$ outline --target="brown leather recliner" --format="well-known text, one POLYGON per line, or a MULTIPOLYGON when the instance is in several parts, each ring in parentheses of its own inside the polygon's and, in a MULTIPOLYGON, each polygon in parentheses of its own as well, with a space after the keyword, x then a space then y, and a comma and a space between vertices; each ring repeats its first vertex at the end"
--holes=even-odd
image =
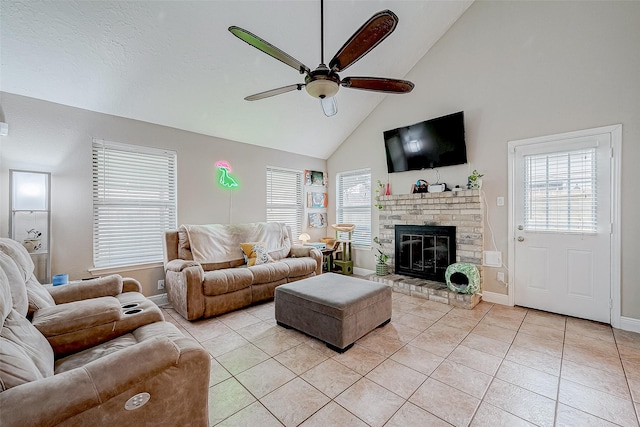
POLYGON ((54 350, 56 357, 82 350, 132 331, 140 326, 164 320, 161 311, 156 305, 141 294, 141 286, 136 280, 115 275, 57 286, 43 286, 35 279, 33 262, 28 252, 20 243, 8 238, 0 238, 0 251, 8 256, 13 263, 3 258, 0 263, 10 280, 14 302, 22 311, 26 308, 28 317, 36 328, 45 336, 54 350))
MULTIPOLYGON (((162 321, 149 323, 107 341, 85 334, 79 339, 86 342, 78 343, 70 339, 65 342, 66 348, 85 348, 81 351, 69 351, 65 357, 56 358, 49 340, 27 319, 26 288, 10 284, 16 277, 18 268, 12 259, 0 251, 0 392, 0 425, 4 427, 17 426, 78 426, 82 425, 155 426, 204 426, 208 424, 208 395, 210 360, 209 354, 194 340, 186 337, 172 324, 162 321)), ((91 310, 72 321, 63 310, 56 315, 66 324, 80 326, 85 318, 91 319, 91 310)), ((105 296, 81 302, 91 302, 96 311, 102 311, 100 302, 105 296)), ((70 304, 62 304, 54 307, 64 307, 70 304)))

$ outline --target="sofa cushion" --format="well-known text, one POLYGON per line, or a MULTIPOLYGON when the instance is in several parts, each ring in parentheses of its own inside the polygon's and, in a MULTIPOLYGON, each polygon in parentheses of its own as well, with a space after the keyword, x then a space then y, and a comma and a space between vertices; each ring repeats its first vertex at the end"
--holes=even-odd
POLYGON ((11 291, 6 273, 5 274, 4 269, 0 268, 0 329, 3 327, 5 319, 13 309, 11 291))
POLYGON ((54 357, 53 352, 48 342, 26 318, 13 309, 6 318, 0 333, 0 384, 3 390, 32 381, 48 377, 53 375, 54 357))
POLYGON ((266 249, 270 252, 284 250, 288 253, 288 228, 285 223, 258 222, 260 223, 232 224, 184 225, 188 235, 190 247, 193 259, 201 263, 217 263, 243 259, 243 253, 239 243, 246 242, 265 242, 266 249))
POLYGON ((29 358, 24 349, 15 343, 4 338, 0 337, 0 391, 4 391, 16 386, 44 378, 31 358, 29 358))
MULTIPOLYGON (((28 252, 21 244, 14 240, 7 238, 0 238, 0 253, 4 254, 12 259, 18 270, 18 276, 22 279, 16 282, 12 279, 11 283, 19 283, 26 286, 27 313, 30 315, 36 310, 40 308, 55 305, 53 299, 37 280, 33 274, 35 268, 32 260, 28 252)), ((18 311, 22 314, 24 302, 16 295, 14 298, 14 306, 17 302, 18 311)), ((21 289, 18 293, 22 294, 21 289)), ((15 270, 12 275, 16 273, 15 270)))
POLYGON ((270 263, 252 266, 247 269, 253 274, 253 285, 257 285, 279 281, 288 277, 290 272, 289 265, 280 261, 270 263))
POLYGON ((206 271, 221 270, 219 269, 233 268, 241 266, 246 263, 244 259, 235 260, 226 262, 214 263, 204 263, 200 264, 203 270, 206 271))
POLYGON ((35 269, 34 264, 27 250, 18 242, 9 238, 0 238, 0 251, 11 257, 14 261, 20 270, 24 281, 26 282, 32 275, 35 269))
POLYGON ((187 232, 185 226, 181 225, 178 231, 178 258, 186 260, 193 260, 193 256, 191 252, 189 240, 187 232))
POLYGON ((250 266, 264 264, 269 263, 274 261, 273 259, 267 252, 266 246, 264 242, 251 242, 247 243, 241 243, 240 245, 244 254, 247 259, 247 265, 250 266))
MULTIPOLYGON (((167 337, 173 342, 185 339, 184 335, 173 325, 167 322, 156 322, 151 324, 142 326, 129 333, 82 351, 60 359, 55 362, 55 374, 59 374, 77 368, 81 368, 89 363, 100 359, 124 349, 145 341, 151 340, 157 337, 167 337)), ((135 361, 130 362, 135 364, 135 361)))
POLYGON ((249 269, 240 267, 239 268, 235 268, 212 271, 204 273, 203 288, 204 295, 211 296, 220 295, 249 287, 253 281, 253 276, 249 269))
POLYGON ((55 301, 49 292, 32 276, 26 283, 26 287, 28 302, 28 312, 29 316, 39 309, 51 307, 55 305, 55 301))
POLYGON ((26 316, 28 311, 28 301, 24 275, 18 266, 10 256, 3 252, 0 252, 0 268, 6 273, 6 286, 9 286, 13 308, 18 311, 21 315, 26 316))
POLYGON ((310 257, 306 257, 302 258, 285 258, 277 262, 284 263, 289 267, 289 273, 288 277, 292 278, 309 275, 310 274, 315 273, 317 265, 316 260, 310 257))

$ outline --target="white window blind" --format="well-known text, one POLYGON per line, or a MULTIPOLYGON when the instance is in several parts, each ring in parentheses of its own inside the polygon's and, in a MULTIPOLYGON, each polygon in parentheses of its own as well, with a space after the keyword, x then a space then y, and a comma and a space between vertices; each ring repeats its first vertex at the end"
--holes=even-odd
POLYGON ((303 212, 304 207, 303 202, 303 189, 302 184, 303 176, 303 172, 299 171, 267 166, 266 186, 267 184, 266 218, 267 222, 282 222, 288 225, 291 229, 293 241, 297 239, 302 230, 303 212))
POLYGON ((93 245, 94 267, 99 268, 163 261, 163 231, 177 228, 177 217, 176 152, 122 144, 94 139, 93 144, 93 245))
POLYGON ((568 232, 593 233, 597 231, 597 214, 596 179, 597 175, 596 148, 591 148, 572 151, 525 156, 525 175, 524 179, 525 193, 525 229, 535 231, 568 232))
MULTIPOLYGON (((336 217, 338 223, 356 224, 352 237, 354 247, 371 248, 371 207, 372 203, 371 188, 371 174, 370 169, 360 170, 338 173, 336 180, 336 217)), ((346 234, 340 238, 348 238, 346 234)))

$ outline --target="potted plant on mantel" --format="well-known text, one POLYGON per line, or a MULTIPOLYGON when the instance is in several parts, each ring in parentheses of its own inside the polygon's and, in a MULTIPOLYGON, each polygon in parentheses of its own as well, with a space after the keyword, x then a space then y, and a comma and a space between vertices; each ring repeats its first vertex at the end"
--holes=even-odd
POLYGON ((468 186, 467 184, 468 189, 481 189, 482 185, 482 179, 481 179, 484 175, 485 174, 480 174, 477 170, 473 170, 473 172, 468 177, 468 186))
POLYGON ((383 276, 389 274, 388 268, 389 268, 387 263, 389 256, 383 252, 382 253, 381 247, 382 249, 382 244, 377 236, 372 241, 380 247, 375 249, 379 252, 375 256, 377 261, 376 268, 376 276, 383 276))

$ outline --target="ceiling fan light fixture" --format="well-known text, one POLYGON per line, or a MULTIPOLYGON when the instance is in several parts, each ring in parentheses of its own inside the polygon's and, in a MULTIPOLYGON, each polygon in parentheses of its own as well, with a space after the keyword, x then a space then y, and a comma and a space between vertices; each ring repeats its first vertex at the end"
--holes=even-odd
POLYGON ((329 117, 333 116, 337 114, 337 105, 336 98, 334 97, 330 97, 326 98, 320 98, 320 101, 322 109, 325 115, 325 116, 329 117))
POLYGON ((327 98, 332 97, 339 91, 339 85, 336 81, 320 78, 308 82, 305 87, 306 91, 312 96, 316 98, 327 98))

